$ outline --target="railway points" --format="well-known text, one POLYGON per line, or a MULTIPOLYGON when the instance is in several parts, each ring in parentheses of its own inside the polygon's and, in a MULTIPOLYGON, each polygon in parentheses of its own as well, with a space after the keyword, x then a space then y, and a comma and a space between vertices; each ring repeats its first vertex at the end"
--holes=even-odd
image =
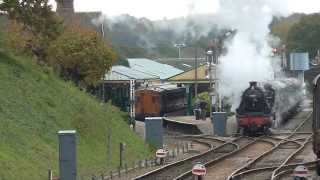
POLYGON ((285 138, 284 138, 279 142, 277 144, 274 148, 266 152, 262 155, 251 162, 240 168, 232 173, 228 178, 229 179, 241 178, 246 179, 273 179, 277 177, 280 172, 281 174, 281 169, 286 167, 287 163, 294 157, 304 149, 309 142, 312 137, 312 133, 299 133, 299 131, 305 127, 306 123, 310 121, 311 117, 312 116, 308 115, 301 119, 301 121, 292 131, 292 132, 287 134, 285 138), (302 143, 301 140, 305 140, 302 143))
MULTIPOLYGON (((249 179, 259 179, 263 177, 269 178, 273 175, 277 178, 279 174, 278 170, 289 169, 295 164, 309 163, 313 157, 308 157, 309 161, 298 161, 305 154, 310 155, 310 138, 312 134, 310 131, 311 112, 302 110, 297 115, 293 117, 295 125, 290 127, 288 126, 283 130, 272 130, 273 134, 268 136, 263 136, 252 138, 242 136, 238 137, 214 137, 210 134, 204 135, 185 135, 180 133, 167 135, 175 140, 181 139, 185 140, 199 140, 211 144, 211 148, 202 153, 167 165, 146 173, 133 179, 175 179, 179 180, 184 179, 192 179, 192 166, 199 161, 206 165, 207 171, 206 178, 215 179, 231 179, 234 177, 245 177, 249 179)), ((193 123, 191 120, 192 125, 205 124, 205 121, 193 123)), ((182 123, 190 121, 189 119, 178 123, 182 123)), ((311 167, 313 165, 307 165, 311 167)))

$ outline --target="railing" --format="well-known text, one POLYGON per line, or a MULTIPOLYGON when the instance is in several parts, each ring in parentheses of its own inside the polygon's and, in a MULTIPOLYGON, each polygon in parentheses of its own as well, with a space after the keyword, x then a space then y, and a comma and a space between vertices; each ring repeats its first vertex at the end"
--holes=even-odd
POLYGON ((192 143, 188 142, 185 143, 178 143, 176 148, 168 151, 168 155, 165 159, 165 164, 160 164, 160 159, 154 158, 154 157, 141 160, 135 161, 129 165, 125 163, 123 167, 120 167, 120 166, 116 169, 106 172, 102 172, 97 174, 91 175, 80 175, 78 179, 81 180, 103 180, 120 179, 121 177, 125 177, 130 173, 140 172, 145 169, 149 168, 153 168, 160 167, 163 165, 168 164, 176 160, 182 155, 189 153, 197 153, 191 149, 193 145, 192 143))

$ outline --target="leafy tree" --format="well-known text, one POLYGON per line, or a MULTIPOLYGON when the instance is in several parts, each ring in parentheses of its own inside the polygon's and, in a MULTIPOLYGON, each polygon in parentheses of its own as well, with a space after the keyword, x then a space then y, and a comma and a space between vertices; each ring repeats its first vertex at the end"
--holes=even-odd
POLYGON ((66 29, 62 35, 55 41, 51 45, 48 50, 49 64, 53 66, 60 74, 64 79, 73 81, 79 86, 87 89, 97 85, 107 70, 109 70, 113 63, 116 58, 116 55, 111 48, 111 46, 98 35, 98 33, 90 29, 86 29, 77 25, 69 25, 66 29))
POLYGON ((284 22, 277 24, 274 25, 271 30, 272 32, 272 34, 276 35, 278 37, 283 41, 281 42, 285 42, 287 38, 288 33, 292 26, 294 25, 289 22, 285 22, 284 20, 284 22))
POLYGON ((4 17, 2 15, 1 17, 1 12, 0 15, 0 51, 2 47, 3 49, 7 41, 5 30, 4 30, 6 25, 6 21, 4 17))
POLYGON ((320 47, 320 14, 313 14, 306 16, 302 17, 300 21, 294 25, 292 27, 289 31, 287 39, 287 47, 289 51, 304 51, 309 52, 310 57, 314 57, 315 56, 317 51, 320 47))
POLYGON ((48 0, 4 0, 0 5, 0 11, 8 12, 7 13, 10 19, 15 21, 11 26, 14 30, 15 35, 10 38, 17 38, 11 40, 17 42, 21 41, 23 43, 19 44, 14 43, 10 45, 19 45, 14 48, 23 52, 27 50, 37 56, 39 61, 44 62, 46 57, 45 50, 49 45, 51 41, 55 39, 60 34, 61 30, 61 21, 57 18, 50 5, 48 5, 48 0))
POLYGON ((303 16, 306 16, 303 14, 295 13, 287 17, 273 17, 273 19, 269 27, 271 30, 272 34, 280 38, 282 42, 282 43, 286 43, 287 37, 289 32, 293 25, 299 22, 303 16))

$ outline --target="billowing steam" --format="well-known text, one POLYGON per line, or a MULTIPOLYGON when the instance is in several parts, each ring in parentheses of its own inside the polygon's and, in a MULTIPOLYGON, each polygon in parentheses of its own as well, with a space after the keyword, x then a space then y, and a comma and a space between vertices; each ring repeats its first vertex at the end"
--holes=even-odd
POLYGON ((218 11, 219 23, 229 28, 235 29, 237 32, 232 41, 227 44, 228 49, 228 53, 224 56, 220 58, 220 62, 218 74, 221 81, 220 90, 219 89, 221 95, 229 98, 233 110, 239 105, 242 92, 248 87, 248 82, 253 81, 263 82, 272 80, 274 77, 276 68, 270 57, 271 52, 271 48, 268 43, 269 35, 269 29, 268 27, 274 15, 286 14, 286 12, 282 7, 279 1, 263 0, 220 0, 220 8, 218 11))

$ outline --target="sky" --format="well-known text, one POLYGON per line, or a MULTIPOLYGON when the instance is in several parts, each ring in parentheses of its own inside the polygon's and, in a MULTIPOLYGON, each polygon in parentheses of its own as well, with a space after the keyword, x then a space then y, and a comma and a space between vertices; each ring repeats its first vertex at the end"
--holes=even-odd
MULTIPOLYGON (((129 14, 138 17, 146 17, 152 20, 159 20, 165 18, 169 19, 171 18, 187 16, 191 14, 210 14, 215 12, 218 10, 219 6, 218 0, 74 0, 75 4, 75 11, 102 11, 106 16, 110 17, 119 15, 124 14, 129 14)), ((309 13, 320 12, 320 0, 270 0, 273 1, 286 1, 287 9, 291 12, 298 12, 309 13)), ((55 0, 48 0, 53 6, 55 9, 55 0)))

